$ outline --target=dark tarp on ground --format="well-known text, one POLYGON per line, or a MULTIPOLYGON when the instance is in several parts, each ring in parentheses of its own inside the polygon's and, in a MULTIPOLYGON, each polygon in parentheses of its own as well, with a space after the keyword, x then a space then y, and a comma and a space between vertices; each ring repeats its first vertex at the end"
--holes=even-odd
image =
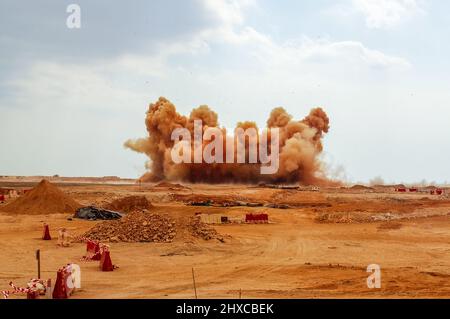
POLYGON ((193 201, 189 203, 192 206, 210 206, 212 205, 212 201, 210 200, 206 200, 208 201, 193 201))
POLYGON ((78 209, 73 217, 82 219, 95 220, 100 219, 105 220, 118 219, 122 217, 122 214, 118 212, 103 209, 97 208, 93 206, 86 206, 88 207, 83 207, 78 209))

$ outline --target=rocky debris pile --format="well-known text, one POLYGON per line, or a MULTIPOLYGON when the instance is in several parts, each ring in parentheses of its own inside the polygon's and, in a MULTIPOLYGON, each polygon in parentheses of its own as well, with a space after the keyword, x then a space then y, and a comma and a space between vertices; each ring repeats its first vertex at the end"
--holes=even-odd
POLYGON ((322 213, 320 214, 315 218, 316 222, 323 223, 366 223, 371 222, 373 221, 370 215, 360 212, 356 214, 352 213, 342 212, 337 212, 333 213, 322 213))
POLYGON ((202 222, 201 221, 199 216, 194 216, 189 219, 188 227, 192 235, 192 236, 203 239, 204 240, 209 240, 216 239, 222 242, 224 242, 224 238, 213 228, 202 222))
POLYGON ((172 242, 176 234, 175 222, 167 217, 145 211, 139 212, 135 211, 128 214, 120 220, 106 221, 98 224, 81 236, 80 238, 87 238, 107 242, 172 242))
POLYGON ((91 220, 110 220, 119 219, 123 217, 120 213, 113 211, 102 209, 97 208, 93 206, 86 206, 88 207, 83 207, 78 209, 73 217, 75 218, 91 220))
POLYGON ((206 200, 192 201, 187 202, 187 205, 192 206, 202 206, 225 207, 264 207, 280 209, 286 209, 290 208, 288 204, 272 203, 251 202, 247 202, 239 200, 227 200, 215 201, 211 199, 206 200))
POLYGON ((68 213, 73 214, 81 205, 74 200, 54 185, 47 180, 43 179, 38 185, 31 190, 27 192, 22 196, 9 203, 1 208, 1 211, 22 214, 33 214, 37 215, 42 214, 68 213))
POLYGON ((262 182, 261 182, 259 183, 258 183, 257 187, 263 188, 280 189, 293 189, 295 190, 299 188, 299 185, 292 185, 274 184, 270 184, 262 182))
POLYGON ((128 196, 121 198, 117 199, 108 204, 104 208, 106 209, 125 213, 129 213, 136 210, 148 210, 154 206, 149 202, 145 196, 128 196))
POLYGON ((172 183, 163 181, 155 185, 154 187, 161 188, 168 188, 171 190, 177 190, 190 189, 190 188, 185 186, 181 184, 176 183, 172 183))
POLYGON ((407 220, 411 220, 419 218, 425 218, 441 216, 450 216, 450 214, 445 211, 438 210, 436 211, 426 210, 428 211, 420 211, 408 213, 393 213, 389 212, 383 213, 376 213, 363 211, 355 212, 344 212, 322 213, 316 216, 315 221, 321 223, 366 223, 389 222, 407 220))
POLYGON ((390 222, 385 222, 379 225, 378 225, 377 229, 380 230, 397 230, 401 228, 402 228, 403 225, 402 224, 397 222, 393 222, 389 221, 390 222))
POLYGON ((378 214, 371 216, 371 219, 374 221, 389 221, 397 218, 397 216, 389 212, 387 213, 378 214))

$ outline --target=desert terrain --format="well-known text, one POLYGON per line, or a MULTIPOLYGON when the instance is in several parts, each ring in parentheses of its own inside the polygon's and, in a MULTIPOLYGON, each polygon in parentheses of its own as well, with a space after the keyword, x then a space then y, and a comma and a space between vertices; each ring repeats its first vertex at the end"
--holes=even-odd
MULTIPOLYGON (((39 214, 1 211, 10 200, 0 205, 0 290, 7 289, 10 281, 21 287, 36 276, 35 249, 41 249, 41 278, 55 278, 58 268, 68 263, 78 263, 82 272, 82 287, 70 298, 195 298, 191 273, 194 267, 198 298, 314 298, 450 298, 450 199, 448 195, 432 196, 430 192, 398 193, 391 187, 346 187, 282 189, 264 186, 191 184, 175 185, 168 183, 157 185, 153 183, 136 184, 131 180, 62 180, 55 177, 51 182, 81 205, 103 207, 114 200, 133 195, 145 196, 152 205, 150 213, 168 217, 175 222, 176 233, 172 241, 164 242, 137 242, 109 241, 112 262, 119 267, 112 272, 100 272, 97 262, 79 260, 86 252, 86 244, 74 241, 69 247, 59 247, 56 240, 58 228, 66 227, 72 236, 80 236, 103 221, 69 219, 73 214, 57 212, 39 214), (231 223, 210 225, 220 236, 205 239, 191 234, 184 225, 197 214, 218 214, 228 217, 231 223), (365 281, 369 275, 366 270, 368 264, 378 264, 381 268, 381 289, 369 289, 365 281), (269 217, 269 224, 256 224, 240 223, 248 213, 266 213, 269 217), (49 224, 53 240, 44 242, 41 238, 44 222, 49 224), (235 202, 258 203, 250 206, 234 205, 235 202), (193 203, 209 203, 196 207, 193 203)), ((22 190, 34 187, 40 179, 4 180, 0 180, 0 187, 22 190)), ((21 294, 9 298, 25 298, 21 294)))

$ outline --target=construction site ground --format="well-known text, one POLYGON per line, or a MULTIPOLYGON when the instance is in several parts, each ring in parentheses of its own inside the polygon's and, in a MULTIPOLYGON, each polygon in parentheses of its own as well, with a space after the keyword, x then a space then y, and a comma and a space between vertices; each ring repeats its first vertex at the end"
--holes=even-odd
MULTIPOLYGON (((397 193, 390 187, 371 189, 324 188, 319 191, 271 188, 237 185, 204 185, 200 184, 171 187, 169 183, 157 187, 153 184, 85 183, 81 182, 57 183, 60 189, 82 205, 104 206, 116 199, 132 195, 143 195, 152 203, 151 212, 168 216, 176 222, 177 234, 171 243, 141 243, 109 242, 112 260, 119 268, 111 272, 100 272, 98 262, 79 261, 85 253, 85 244, 76 242, 65 248, 57 246, 57 230, 63 226, 74 236, 83 234, 100 221, 68 220, 69 215, 60 213, 40 215, 2 213, 0 203, 0 290, 9 288, 8 284, 11 280, 18 286, 23 286, 37 274, 35 251, 41 249, 41 278, 55 278, 57 269, 70 262, 81 265, 82 287, 71 298, 194 298, 192 271, 194 267, 198 298, 205 298, 255 298, 450 298, 450 198, 443 196, 435 196, 425 193, 397 193), (221 214, 235 221, 244 218, 246 213, 268 213, 269 224, 233 223, 213 226, 224 240, 205 240, 191 236, 183 225, 196 213, 221 214), (369 289, 366 282, 368 276, 367 267, 370 263, 381 266, 381 289, 369 289), (287 209, 225 205, 234 201, 268 204, 274 203, 288 205, 287 209), (53 241, 41 241, 43 222, 49 223, 53 241), (212 200, 212 206, 191 206, 188 202, 212 200)), ((1 185, 20 189, 30 187, 33 183, 6 183, 1 185)), ((14 294, 11 298, 24 298, 14 294)))

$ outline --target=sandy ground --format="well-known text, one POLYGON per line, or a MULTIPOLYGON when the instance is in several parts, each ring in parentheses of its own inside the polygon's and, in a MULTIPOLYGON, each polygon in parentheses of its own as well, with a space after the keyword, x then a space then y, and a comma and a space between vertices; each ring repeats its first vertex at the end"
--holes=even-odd
POLYGON ((200 240, 179 233, 173 243, 110 243, 112 262, 120 267, 113 272, 100 272, 97 262, 84 262, 79 260, 85 253, 85 245, 78 242, 67 248, 58 247, 55 240, 41 241, 42 222, 49 222, 53 238, 57 237, 57 229, 64 226, 73 234, 81 234, 98 222, 77 220, 69 221, 64 214, 40 215, 8 215, 0 212, 0 289, 8 289, 10 280, 22 287, 36 275, 35 249, 41 249, 43 278, 55 278, 57 269, 67 263, 79 263, 82 271, 82 288, 71 298, 194 298, 191 268, 195 268, 198 298, 238 298, 240 290, 243 298, 450 298, 450 198, 424 194, 398 194, 388 189, 372 191, 339 189, 323 189, 318 192, 273 189, 232 185, 189 185, 190 189, 181 190, 143 185, 83 184, 71 183, 57 185, 81 204, 102 205, 124 195, 145 195, 155 206, 154 212, 169 214, 175 218, 191 216, 198 212, 223 214, 232 217, 239 217, 248 212, 265 212, 269 214, 270 224, 235 224, 214 226, 225 238, 225 242, 200 240), (290 205, 290 209, 277 209, 261 207, 196 207, 187 205, 181 200, 194 196, 201 198, 219 198, 284 203, 290 205), (370 264, 378 264, 381 268, 381 289, 368 289, 366 282, 368 275, 365 268, 370 264), (319 218, 328 214, 337 215, 334 219, 319 218), (377 220, 385 218, 387 213, 393 221, 377 220))

